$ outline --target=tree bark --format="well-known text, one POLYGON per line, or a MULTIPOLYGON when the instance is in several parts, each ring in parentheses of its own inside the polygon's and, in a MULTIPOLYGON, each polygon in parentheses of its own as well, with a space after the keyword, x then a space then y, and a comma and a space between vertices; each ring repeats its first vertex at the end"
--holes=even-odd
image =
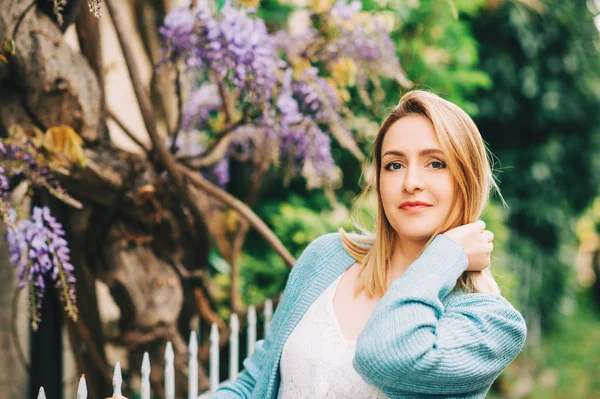
POLYGON ((17 104, 32 122, 43 128, 65 124, 70 126, 86 140, 92 142, 97 140, 101 96, 97 79, 87 60, 79 53, 73 50, 64 42, 61 31, 47 15, 38 11, 35 7, 29 9, 30 2, 17 0, 11 3, 0 1, 0 41, 12 38, 16 43, 16 52, 14 56, 9 56, 8 71, 0 72, 0 87, 2 92, 10 92, 14 97, 8 106, 3 105, 0 119, 5 127, 22 121, 9 111, 17 104))

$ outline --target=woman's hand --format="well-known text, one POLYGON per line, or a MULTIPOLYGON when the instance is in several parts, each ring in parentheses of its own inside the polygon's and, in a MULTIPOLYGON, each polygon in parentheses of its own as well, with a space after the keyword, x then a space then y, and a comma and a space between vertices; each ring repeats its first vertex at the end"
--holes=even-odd
POLYGON ((458 244, 464 248, 469 261, 469 265, 466 271, 481 271, 489 266, 491 258, 491 253, 493 249, 493 243, 494 235, 490 230, 485 230, 486 224, 481 220, 477 220, 476 222, 456 227, 445 232, 444 235, 452 239, 458 244))

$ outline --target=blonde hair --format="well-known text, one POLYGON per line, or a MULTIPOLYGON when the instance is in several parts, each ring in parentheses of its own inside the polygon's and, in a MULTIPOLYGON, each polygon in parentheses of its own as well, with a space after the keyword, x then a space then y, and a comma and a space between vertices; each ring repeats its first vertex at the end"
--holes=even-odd
MULTIPOLYGON (((479 218, 488 200, 492 188, 501 193, 494 179, 487 150, 480 133, 470 116, 458 106, 430 92, 419 90, 413 90, 404 94, 395 108, 385 119, 381 125, 372 150, 371 157, 374 161, 374 171, 370 176, 365 176, 365 170, 373 165, 368 159, 362 174, 367 178, 367 184, 355 202, 353 212, 355 216, 359 204, 375 191, 377 199, 377 212, 375 220, 375 233, 371 232, 355 220, 355 226, 362 234, 348 234, 340 227, 341 240, 345 248, 361 265, 355 288, 355 295, 365 292, 368 297, 383 296, 388 287, 387 281, 390 257, 397 238, 397 234, 385 216, 380 194, 380 178, 382 143, 388 129, 397 121, 406 115, 422 115, 433 124, 436 136, 445 155, 446 162, 456 184, 454 201, 455 205, 439 229, 435 231, 421 250, 419 256, 437 235, 458 226, 474 222, 479 218)), ((462 289, 470 293, 474 292, 500 294, 500 289, 488 267, 482 271, 466 271, 460 276, 453 290, 462 289)))

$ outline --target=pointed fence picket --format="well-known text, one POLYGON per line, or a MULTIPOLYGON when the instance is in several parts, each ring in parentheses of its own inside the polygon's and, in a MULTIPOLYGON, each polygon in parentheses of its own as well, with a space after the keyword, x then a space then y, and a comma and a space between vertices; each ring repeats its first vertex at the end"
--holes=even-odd
POLYGON ((121 392, 122 382, 122 375, 120 366, 120 362, 117 361, 114 369, 112 382, 113 388, 113 396, 119 395, 122 396, 122 390, 121 392))
POLYGON ((87 399, 87 387, 84 374, 80 378, 77 393, 77 399, 87 399))
MULTIPOLYGON (((198 339, 195 331, 191 332, 189 340, 189 362, 188 399, 208 399, 213 392, 217 390, 220 384, 237 378, 239 362, 239 320, 237 314, 232 314, 230 321, 230 327, 231 333, 229 343, 230 347, 229 356, 229 378, 224 381, 219 381, 219 331, 216 323, 211 324, 210 341, 209 376, 210 386, 209 390, 198 395, 198 339)), ((165 364, 164 383, 165 399, 175 399, 174 351, 171 342, 167 342, 165 350, 165 364)), ((150 381, 150 373, 151 369, 149 355, 146 351, 142 361, 141 370, 140 399, 150 399, 151 388, 150 381)), ((247 358, 253 353, 256 341, 257 331, 256 309, 253 305, 248 308, 247 345, 247 358)), ((113 374, 113 396, 121 395, 122 377, 120 362, 116 362, 113 374)), ((264 311, 264 336, 266 336, 271 320, 273 312, 273 302, 269 299, 265 302, 264 311)), ((88 392, 84 374, 79 381, 76 399, 87 399, 88 392)), ((36 399, 47 399, 44 390, 41 386, 36 399)))
POLYGON ((140 393, 141 399, 150 399, 151 388, 150 387, 150 376, 151 368, 150 363, 149 356, 148 352, 144 352, 141 370, 141 378, 140 393))
POLYGON ((196 399, 198 395, 198 378, 190 378, 198 375, 198 343, 196 333, 195 331, 191 331, 188 347, 189 354, 188 371, 190 377, 188 380, 188 399, 196 399))

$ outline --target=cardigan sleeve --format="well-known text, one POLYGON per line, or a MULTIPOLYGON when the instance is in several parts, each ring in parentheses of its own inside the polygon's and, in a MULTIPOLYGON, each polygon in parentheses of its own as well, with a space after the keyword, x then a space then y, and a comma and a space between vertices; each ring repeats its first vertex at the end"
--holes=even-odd
POLYGON ((270 356, 272 356, 271 350, 275 336, 279 328, 280 320, 286 307, 289 308, 290 304, 288 304, 291 291, 297 289, 298 281, 298 276, 306 272, 306 268, 310 267, 315 261, 318 256, 318 248, 319 242, 323 240, 322 235, 308 245, 297 260, 290 273, 279 303, 275 311, 267 332, 265 338, 256 342, 254 352, 243 361, 243 370, 240 372, 235 380, 222 383, 219 387, 210 397, 212 399, 227 399, 250 398, 263 368, 270 356))
POLYGON ((353 366, 363 379, 391 397, 409 393, 437 395, 466 393, 489 387, 505 368, 521 351, 526 335, 526 324, 520 313, 501 295, 479 293, 452 295, 444 308, 442 301, 452 290, 457 280, 468 267, 468 259, 463 248, 448 236, 438 235, 415 262, 411 264, 404 274, 395 280, 377 305, 365 327, 358 337, 353 366))

